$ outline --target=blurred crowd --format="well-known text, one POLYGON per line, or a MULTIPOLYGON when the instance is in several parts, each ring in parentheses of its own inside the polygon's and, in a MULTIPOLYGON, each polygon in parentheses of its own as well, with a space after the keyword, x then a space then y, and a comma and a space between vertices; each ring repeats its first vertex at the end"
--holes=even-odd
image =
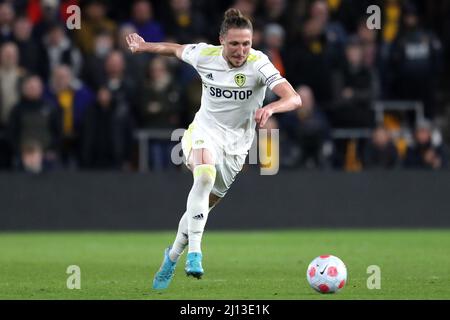
MULTIPOLYGON (((175 59, 147 54, 132 55, 124 42, 127 34, 137 31, 146 41, 188 43, 206 42, 218 45, 218 30, 225 10, 230 7, 238 8, 253 21, 254 29, 253 47, 266 53, 277 68, 292 84, 303 98, 303 109, 272 117, 266 127, 280 129, 280 166, 286 168, 330 168, 347 170, 407 168, 440 169, 449 167, 447 145, 450 141, 450 97, 448 93, 450 69, 450 2, 443 0, 426 1, 402 0, 245 0, 216 1, 198 0, 137 1, 101 0, 5 0, 0 2, 0 170, 21 170, 28 171, 98 169, 137 170, 139 151, 135 134, 137 130, 187 128, 200 104, 202 82, 192 67, 175 59), (394 101, 418 101, 424 106, 424 118, 417 119, 415 112, 386 112, 378 122, 372 109, 374 101, 394 101), (381 29, 367 29, 368 7, 374 4, 381 8, 381 29), (73 4, 81 7, 81 29, 69 30, 66 23, 73 11, 66 11, 73 4), (335 136, 336 129, 355 129, 368 135, 335 136)), ((169 158, 173 142, 157 137, 148 140, 148 166, 154 170, 174 168, 169 158)), ((276 99, 268 89, 266 103, 276 99)))

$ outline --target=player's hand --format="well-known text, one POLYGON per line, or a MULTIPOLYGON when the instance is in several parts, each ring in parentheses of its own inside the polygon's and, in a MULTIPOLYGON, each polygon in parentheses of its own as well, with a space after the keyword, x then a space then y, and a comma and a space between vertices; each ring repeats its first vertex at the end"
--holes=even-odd
POLYGON ((140 36, 136 33, 133 33, 126 36, 126 40, 129 48, 132 53, 134 53, 139 52, 139 51, 142 47, 142 46, 145 42, 145 40, 140 36))
POLYGON ((264 127, 268 119, 272 116, 273 112, 270 108, 264 107, 262 108, 261 108, 256 111, 255 118, 256 123, 259 124, 259 128, 264 127))

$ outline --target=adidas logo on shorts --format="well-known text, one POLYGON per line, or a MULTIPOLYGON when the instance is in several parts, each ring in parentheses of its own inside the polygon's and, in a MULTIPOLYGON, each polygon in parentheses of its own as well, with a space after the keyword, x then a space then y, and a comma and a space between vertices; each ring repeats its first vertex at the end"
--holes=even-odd
POLYGON ((206 75, 206 79, 207 78, 211 80, 214 80, 212 73, 210 73, 206 75))
POLYGON ((194 215, 193 219, 198 220, 200 220, 204 218, 204 215, 203 214, 200 214, 195 216, 194 215))

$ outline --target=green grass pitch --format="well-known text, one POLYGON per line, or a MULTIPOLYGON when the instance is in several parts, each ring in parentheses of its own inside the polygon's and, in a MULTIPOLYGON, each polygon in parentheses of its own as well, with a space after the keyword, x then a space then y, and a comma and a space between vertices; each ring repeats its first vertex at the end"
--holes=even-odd
POLYGON ((203 244, 205 276, 200 280, 186 277, 183 270, 185 255, 181 258, 170 288, 162 292, 156 292, 151 289, 152 277, 161 264, 163 249, 173 241, 174 232, 70 232, 0 233, 0 299, 240 299, 432 299, 450 299, 450 230, 291 230, 287 231, 216 232, 206 231, 203 244), (321 295, 312 290, 306 281, 306 269, 311 259, 322 254, 332 254, 341 258, 348 267, 348 282, 344 290, 336 294, 321 295), (78 265, 81 269, 81 290, 69 290, 66 286, 67 277, 66 270, 69 265, 78 265), (369 290, 366 285, 368 265, 378 265, 381 269, 381 289, 369 290))

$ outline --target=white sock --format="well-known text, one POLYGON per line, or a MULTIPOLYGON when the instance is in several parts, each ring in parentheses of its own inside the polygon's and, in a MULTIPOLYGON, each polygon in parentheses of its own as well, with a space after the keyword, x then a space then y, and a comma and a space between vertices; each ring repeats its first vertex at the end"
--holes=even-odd
MULTIPOLYGON (((184 251, 185 248, 188 244, 188 228, 187 217, 186 212, 185 212, 179 222, 177 234, 172 246, 172 247, 169 253, 169 258, 174 262, 178 261, 179 257, 181 256, 184 251)), ((208 215, 209 217, 209 212, 215 207, 213 206, 208 208, 208 215)))
POLYGON ((188 229, 187 216, 186 211, 181 218, 179 222, 177 234, 171 249, 169 253, 169 257, 173 262, 177 261, 183 252, 185 248, 188 243, 188 229))
POLYGON ((214 165, 205 164, 196 166, 193 172, 194 180, 193 185, 188 196, 186 214, 188 222, 188 236, 189 252, 201 252, 201 240, 206 223, 209 211, 209 195, 214 185, 216 174, 216 170, 214 165))

